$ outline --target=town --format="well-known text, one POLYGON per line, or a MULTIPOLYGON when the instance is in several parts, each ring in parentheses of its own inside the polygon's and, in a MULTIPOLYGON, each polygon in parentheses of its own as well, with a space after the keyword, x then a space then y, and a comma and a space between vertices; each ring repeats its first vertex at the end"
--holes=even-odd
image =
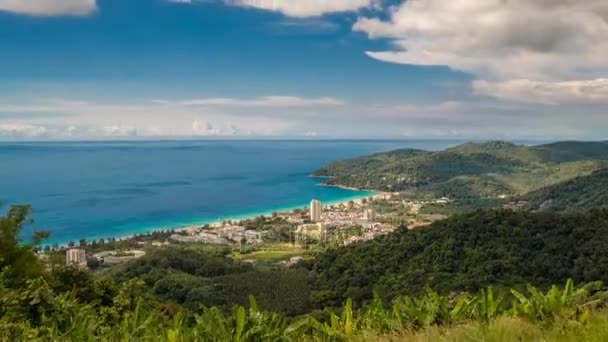
MULTIPOLYGON (((403 225, 413 229, 426 226, 442 216, 421 214, 421 209, 428 205, 447 205, 452 201, 448 198, 441 198, 430 200, 417 200, 403 197, 396 193, 377 193, 370 197, 325 205, 317 199, 312 199, 308 207, 240 220, 227 220, 211 224, 164 230, 123 239, 114 239, 95 242, 82 241, 78 247, 71 243, 65 253, 65 263, 81 268, 87 268, 93 265, 111 266, 127 262, 144 256, 146 248, 157 248, 171 245, 188 244, 197 244, 231 248, 236 248, 239 252, 263 248, 268 249, 278 245, 283 246, 290 246, 291 251, 306 250, 312 246, 321 244, 346 245, 374 239, 379 236, 388 234, 403 225)), ((288 262, 292 263, 302 257, 298 255, 288 262)))

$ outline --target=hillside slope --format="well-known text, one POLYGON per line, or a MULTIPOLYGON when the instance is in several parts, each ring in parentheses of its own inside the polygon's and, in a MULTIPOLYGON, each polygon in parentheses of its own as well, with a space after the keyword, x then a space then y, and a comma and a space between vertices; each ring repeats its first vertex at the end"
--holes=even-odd
POLYGON ((558 210, 575 209, 581 209, 608 205, 608 169, 602 169, 595 172, 588 176, 578 177, 568 181, 560 183, 537 190, 523 196, 523 199, 528 201, 528 207, 531 209, 538 209, 538 208, 558 210))
POLYGON ((313 176, 326 177, 325 185, 338 185, 386 191, 411 191, 421 194, 433 196, 447 196, 458 198, 483 197, 481 198, 523 194, 547 186, 590 174, 599 169, 608 167, 608 142, 565 142, 535 146, 523 146, 505 142, 490 142, 486 143, 468 143, 441 151, 433 152, 408 149, 376 154, 366 157, 336 162, 314 172, 313 176))
POLYGON ((349 297, 359 302, 370 298, 373 290, 377 290, 382 297, 389 298, 399 293, 419 293, 428 285, 444 293, 463 291, 475 291, 488 284, 503 286, 517 286, 528 283, 544 286, 554 282, 560 283, 571 277, 580 282, 595 280, 608 281, 608 251, 605 247, 608 243, 608 209, 594 209, 590 211, 570 214, 515 212, 503 210, 478 211, 435 222, 429 228, 410 231, 402 229, 390 235, 367 242, 327 251, 316 258, 315 270, 318 275, 317 297, 327 304, 339 303, 349 297))

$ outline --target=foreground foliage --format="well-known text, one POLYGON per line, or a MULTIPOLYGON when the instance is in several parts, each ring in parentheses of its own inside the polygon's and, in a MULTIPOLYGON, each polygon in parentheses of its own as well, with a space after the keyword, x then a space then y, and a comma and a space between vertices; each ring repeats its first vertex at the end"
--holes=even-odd
MULTIPOLYGON (((192 316, 181 310, 173 311, 141 296, 141 281, 133 280, 124 284, 112 299, 104 303, 97 300, 90 302, 80 302, 74 292, 55 293, 43 279, 29 280, 25 289, 0 289, 0 340, 5 341, 68 341, 129 341, 134 340, 157 341, 329 341, 364 340, 375 338, 388 338, 428 332, 449 338, 450 328, 459 329, 463 326, 491 327, 510 318, 553 334, 558 331, 565 336, 576 331, 584 331, 598 320, 608 321, 602 311, 608 298, 600 283, 595 283, 576 289, 570 279, 563 288, 553 287, 545 293, 529 285, 525 294, 513 290, 507 301, 502 295, 495 296, 492 288, 486 288, 475 295, 442 296, 429 288, 419 297, 399 296, 386 306, 378 296, 360 310, 354 310, 350 299, 337 311, 329 309, 316 315, 311 314, 291 319, 275 312, 260 310, 252 296, 248 307, 238 306, 227 313, 216 307, 202 307, 192 316)), ((602 338, 608 337, 608 330, 601 333, 602 338)))

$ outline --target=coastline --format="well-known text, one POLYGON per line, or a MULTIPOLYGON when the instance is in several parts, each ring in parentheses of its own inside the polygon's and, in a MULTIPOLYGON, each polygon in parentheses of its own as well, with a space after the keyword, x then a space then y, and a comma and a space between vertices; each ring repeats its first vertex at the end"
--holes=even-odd
MULTIPOLYGON (((316 185, 320 186, 334 188, 351 191, 363 191, 378 194, 384 193, 384 192, 372 189, 367 189, 352 187, 336 184, 327 184, 323 182, 316 185)), ((330 177, 328 176, 319 176, 311 174, 310 173, 309 178, 320 179, 326 179, 330 177)))
MULTIPOLYGON (((208 225, 220 225, 226 221, 241 221, 253 219, 260 216, 269 216, 275 213, 286 213, 298 209, 306 208, 309 204, 306 202, 299 205, 287 206, 260 210, 242 214, 228 215, 224 217, 212 219, 203 219, 184 222, 177 222, 173 224, 163 225, 152 225, 143 227, 139 227, 130 233, 110 235, 105 235, 101 234, 71 239, 66 241, 52 241, 42 244, 42 246, 57 244, 60 247, 67 247, 70 241, 76 243, 81 239, 89 241, 104 239, 128 240, 138 235, 151 233, 157 231, 170 231, 168 230, 181 231, 208 225)), ((335 200, 321 202, 323 206, 346 204, 351 201, 358 201, 383 194, 377 191, 350 188, 321 184, 321 183, 316 186, 333 187, 360 193, 335 200)))

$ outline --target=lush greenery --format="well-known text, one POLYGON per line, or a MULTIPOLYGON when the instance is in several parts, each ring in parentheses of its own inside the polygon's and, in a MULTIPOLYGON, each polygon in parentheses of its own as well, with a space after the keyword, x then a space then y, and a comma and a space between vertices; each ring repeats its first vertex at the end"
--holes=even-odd
POLYGON ((159 248, 137 260, 95 277, 88 272, 42 260, 36 253, 36 246, 47 234, 35 233, 26 244, 19 240, 20 231, 28 225, 29 207, 13 207, 0 221, 0 341, 256 341, 360 341, 394 339, 419 340, 548 340, 606 340, 608 291, 603 284, 608 274, 608 252, 604 251, 608 237, 608 208, 576 213, 517 213, 501 210, 479 211, 437 222, 427 229, 415 231, 401 230, 389 236, 345 248, 329 249, 319 255, 312 271, 304 267, 292 269, 256 268, 240 261, 230 249, 210 246, 159 248), (572 279, 584 284, 576 288, 572 279), (526 281, 541 287, 525 286, 526 281), (551 284, 566 283, 560 288, 551 284))
POLYGON ((528 201, 528 207, 531 209, 557 210, 580 209, 608 205, 608 169, 603 169, 595 172, 590 175, 580 177, 561 183, 537 190, 523 196, 524 200, 528 201))
POLYGON ((178 304, 192 311, 196 311, 201 305, 218 307, 227 310, 237 303, 248 303, 248 295, 254 295, 258 300, 261 308, 271 310, 280 311, 289 315, 296 315, 312 310, 309 301, 312 280, 307 269, 287 269, 283 266, 269 269, 254 267, 248 263, 233 261, 230 249, 226 247, 176 246, 150 250, 145 256, 113 270, 113 277, 119 284, 135 278, 143 280, 144 288, 157 299, 164 302, 178 304))
POLYGON ((608 166, 608 142, 566 142, 528 147, 505 142, 491 142, 489 143, 469 143, 437 152, 431 152, 409 149, 377 154, 367 157, 337 162, 314 172, 315 176, 326 177, 325 182, 330 185, 338 185, 387 191, 404 191, 437 197, 444 196, 455 198, 483 198, 522 194, 539 188, 568 180, 578 176, 588 175, 594 171, 608 166))
POLYGON ((544 286, 571 278, 579 282, 598 280, 608 281, 608 251, 605 247, 608 243, 608 209, 595 209, 591 211, 565 214, 518 212, 507 210, 482 210, 467 214, 459 215, 433 223, 429 228, 414 230, 401 229, 393 234, 370 241, 347 247, 329 250, 317 257, 314 268, 319 277, 314 298, 322 305, 337 305, 350 297, 356 304, 371 299, 372 291, 376 290, 387 299, 403 293, 421 293, 428 284, 442 293, 457 291, 476 291, 488 284, 494 284, 500 288, 528 283, 544 286))
POLYGON ((109 292, 99 283, 90 288, 96 291, 96 300, 80 301, 74 291, 58 292, 42 279, 29 280, 19 289, 0 287, 0 341, 130 341, 134 340, 157 341, 364 341, 372 339, 385 339, 391 336, 431 336, 452 341, 450 334, 457 335, 459 330, 466 329, 488 341, 519 341, 524 337, 553 335, 556 339, 573 337, 606 340, 608 333, 602 325, 608 323, 608 315, 604 314, 607 296, 602 284, 592 283, 576 289, 570 280, 563 289, 554 286, 545 293, 529 285, 526 293, 513 290, 496 294, 491 287, 483 289, 474 296, 464 293, 454 296, 442 296, 430 289, 418 297, 399 296, 386 306, 378 296, 362 309, 354 309, 350 300, 337 311, 327 309, 316 317, 310 314, 290 319, 278 313, 260 310, 252 296, 248 308, 239 305, 227 313, 216 308, 201 308, 193 314, 160 305, 142 296, 140 283, 136 280, 125 283, 116 293, 109 292), (505 335, 503 324, 508 319, 514 331, 505 335))

